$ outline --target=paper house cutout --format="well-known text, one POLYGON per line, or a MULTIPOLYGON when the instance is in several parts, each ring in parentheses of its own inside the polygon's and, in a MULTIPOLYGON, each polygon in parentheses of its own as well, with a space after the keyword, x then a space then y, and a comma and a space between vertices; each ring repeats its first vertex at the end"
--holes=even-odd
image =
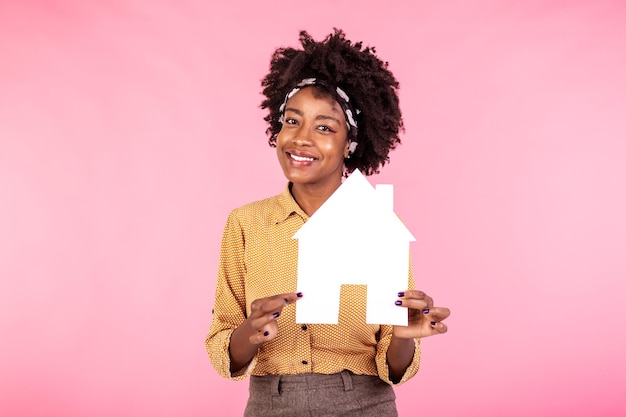
POLYGON ((296 304, 296 322, 302 323, 338 324, 341 284, 363 284, 367 286, 367 306, 353 306, 357 308, 366 308, 366 322, 372 324, 407 325, 407 310, 394 304, 398 293, 408 287, 409 243, 416 240, 393 211, 393 185, 372 186, 359 170, 355 170, 329 198, 293 236, 298 242, 298 277, 297 290, 305 295, 296 304))

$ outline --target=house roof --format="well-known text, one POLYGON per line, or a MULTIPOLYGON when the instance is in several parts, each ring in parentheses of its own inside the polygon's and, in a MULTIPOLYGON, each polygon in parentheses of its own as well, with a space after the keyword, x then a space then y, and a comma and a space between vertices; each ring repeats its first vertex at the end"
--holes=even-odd
POLYGON ((367 239, 368 242, 379 241, 399 240, 404 242, 415 241, 414 237, 393 211, 393 195, 391 186, 374 188, 359 170, 355 170, 328 199, 292 237, 296 239, 301 239, 313 236, 320 236, 326 240, 330 238, 345 239, 349 237, 353 239, 367 239))

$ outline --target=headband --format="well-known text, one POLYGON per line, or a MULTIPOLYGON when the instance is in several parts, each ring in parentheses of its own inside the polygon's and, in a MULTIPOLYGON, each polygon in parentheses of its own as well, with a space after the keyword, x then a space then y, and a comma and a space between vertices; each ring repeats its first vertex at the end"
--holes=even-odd
POLYGON ((353 153, 356 148, 358 143, 356 141, 358 130, 358 126, 354 116, 360 114, 360 110, 353 107, 348 96, 344 90, 339 87, 332 88, 326 81, 314 78, 306 78, 301 81, 291 90, 287 93, 283 102, 279 108, 279 122, 282 124, 284 120, 284 113, 287 101, 290 98, 303 88, 307 86, 318 85, 326 87, 333 95, 335 99, 339 104, 344 112, 350 137, 349 154, 353 153))

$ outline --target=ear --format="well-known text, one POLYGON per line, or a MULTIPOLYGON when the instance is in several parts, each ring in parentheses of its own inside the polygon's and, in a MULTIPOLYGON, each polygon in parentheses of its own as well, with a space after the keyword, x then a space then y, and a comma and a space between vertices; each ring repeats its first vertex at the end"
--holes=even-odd
POLYGON ((350 152, 349 148, 350 144, 349 140, 346 140, 346 141, 343 154, 345 159, 349 158, 350 152))

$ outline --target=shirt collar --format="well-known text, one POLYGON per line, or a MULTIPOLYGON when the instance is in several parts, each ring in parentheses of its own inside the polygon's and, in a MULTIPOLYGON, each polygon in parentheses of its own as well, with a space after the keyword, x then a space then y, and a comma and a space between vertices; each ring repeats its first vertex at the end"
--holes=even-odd
POLYGON ((274 220, 276 224, 282 223, 284 221, 294 214, 300 216, 304 221, 308 220, 308 216, 301 208, 297 203, 293 197, 290 190, 291 186, 289 182, 286 186, 284 191, 278 197, 278 207, 276 211, 274 220))

